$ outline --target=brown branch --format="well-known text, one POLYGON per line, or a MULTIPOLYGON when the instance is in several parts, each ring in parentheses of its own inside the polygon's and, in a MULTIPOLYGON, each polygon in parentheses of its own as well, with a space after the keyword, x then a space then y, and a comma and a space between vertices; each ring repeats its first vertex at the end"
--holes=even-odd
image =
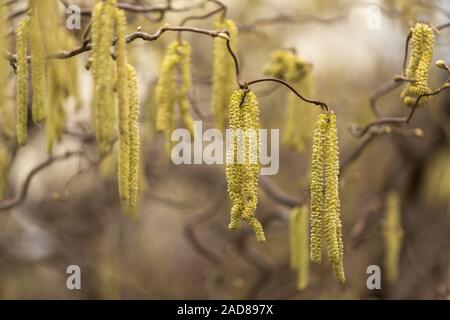
POLYGON ((75 156, 85 156, 84 152, 80 151, 68 151, 63 154, 55 156, 51 156, 46 160, 40 164, 30 171, 17 194, 13 198, 0 202, 0 211, 10 209, 23 203, 26 198, 31 183, 34 177, 40 172, 53 164, 53 163, 66 160, 71 158, 75 156))

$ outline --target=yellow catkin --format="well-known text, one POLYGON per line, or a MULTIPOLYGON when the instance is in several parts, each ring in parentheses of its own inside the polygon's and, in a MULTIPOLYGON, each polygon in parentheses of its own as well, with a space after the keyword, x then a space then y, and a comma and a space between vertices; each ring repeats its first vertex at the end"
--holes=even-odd
MULTIPOLYGON (((227 47, 226 40, 220 37, 214 38, 213 59, 212 97, 212 104, 215 116, 215 122, 216 128, 223 130, 226 126, 228 114, 227 110, 229 101, 236 84, 236 77, 234 65, 234 62, 228 51, 227 47)), ((225 19, 226 20, 216 22, 216 30, 227 30, 229 34, 230 44, 231 47, 236 54, 237 50, 237 42, 238 30, 236 25, 233 20, 225 19)))
POLYGON ((398 279, 399 261, 402 244, 403 234, 401 223, 400 196, 396 191, 391 191, 387 196, 385 206, 384 236, 385 248, 385 267, 387 280, 390 284, 394 282, 398 279))
POLYGON ((17 140, 20 145, 25 145, 27 141, 27 129, 28 107, 27 105, 28 101, 28 85, 27 87, 28 77, 27 50, 28 45, 30 21, 28 16, 20 21, 16 31, 16 44, 17 66, 17 73, 16 80, 17 92, 16 97, 17 101, 16 122, 16 132, 17 140))
POLYGON ((325 140, 327 125, 327 116, 324 114, 320 114, 316 123, 312 152, 311 181, 310 187, 311 199, 311 235, 310 248, 311 261, 314 263, 320 263, 322 258, 323 226, 324 212, 324 196, 323 192, 324 188, 324 174, 325 152, 325 140))
POLYGON ((191 69, 191 48, 188 42, 184 41, 178 47, 178 53, 180 56, 179 75, 180 73, 179 80, 180 84, 179 86, 177 95, 181 118, 184 125, 189 131, 192 137, 194 135, 193 120, 190 111, 191 105, 190 107, 189 93, 191 85, 192 80, 191 69))
POLYGON ((117 38, 116 51, 117 75, 117 89, 119 116, 119 154, 118 167, 119 193, 122 200, 129 200, 129 186, 128 188, 129 174, 129 121, 128 117, 129 109, 128 73, 126 45, 126 18, 125 14, 122 10, 116 9, 116 34, 117 38))
POLYGON ((308 286, 309 278, 309 247, 308 224, 309 220, 307 206, 300 207, 296 207, 292 209, 290 217, 290 236, 291 258, 291 269, 297 272, 297 288, 300 290, 304 289, 308 286))
POLYGON ((0 142, 0 200, 5 198, 6 196, 7 191, 8 187, 8 173, 11 160, 11 153, 7 146, 2 142, 0 142))
POLYGON ((325 141, 325 185, 324 196, 325 200, 324 215, 324 221, 325 235, 329 259, 332 264, 336 279, 341 283, 345 283, 345 278, 343 264, 343 255, 342 228, 340 214, 339 183, 339 154, 336 121, 336 117, 332 112, 328 117, 328 124, 327 135, 325 141))
MULTIPOLYGON (((314 120, 318 113, 318 110, 300 99, 294 94, 291 91, 288 96, 287 110, 283 138, 283 143, 292 149, 300 153, 304 152, 306 148, 311 144, 314 120)), ((313 97, 315 94, 314 86, 315 87, 312 71, 312 65, 306 62, 303 58, 299 57, 293 52, 289 50, 277 50, 272 53, 271 61, 264 69, 265 74, 285 80, 291 83, 304 97, 313 97)))
POLYGON ((230 229, 238 229, 241 225, 241 221, 247 222, 255 234, 258 242, 265 242, 266 239, 262 225, 255 216, 255 212, 258 200, 259 162, 259 109, 255 94, 250 90, 237 90, 232 94, 229 109, 230 129, 232 130, 230 147, 227 152, 227 162, 226 171, 228 186, 228 192, 232 203, 230 229))
POLYGON ((92 69, 94 77, 94 84, 95 88, 94 97, 94 108, 95 128, 98 146, 102 154, 108 153, 115 138, 115 127, 114 123, 115 119, 115 100, 113 88, 114 82, 114 74, 115 72, 110 50, 114 36, 114 23, 116 12, 115 1, 110 0, 105 2, 99 1, 95 4, 93 11, 91 32, 92 40, 92 69))
POLYGON ((38 15, 38 6, 45 2, 33 0, 34 1, 30 1, 30 26, 31 30, 30 35, 31 67, 32 100, 32 117, 34 122, 38 123, 43 121, 46 117, 47 108, 46 85, 46 61, 44 51, 44 44, 43 42, 44 36, 43 32, 46 28, 40 24, 40 18, 38 15))
MULTIPOLYGON (((428 24, 417 23, 411 30, 411 55, 406 72, 407 79, 415 80, 408 83, 401 94, 401 98, 404 104, 411 107, 415 105, 419 96, 433 92, 428 85, 429 70, 433 55, 435 38, 433 29, 428 24)), ((431 98, 430 96, 425 96, 420 99, 418 105, 419 106, 423 105, 429 102, 431 98)))
POLYGON ((63 87, 61 85, 64 81, 64 75, 59 72, 59 71, 62 66, 59 62, 52 62, 48 69, 48 78, 47 91, 49 104, 48 113, 46 121, 46 127, 47 145, 48 153, 52 154, 54 145, 62 138, 65 120, 65 113, 63 104, 65 99, 63 87))
POLYGON ((173 42, 168 46, 167 51, 161 66, 159 79, 155 91, 155 100, 157 105, 156 124, 156 130, 160 132, 164 132, 166 139, 166 149, 169 155, 172 145, 170 138, 171 134, 175 126, 175 111, 174 106, 176 99, 176 68, 180 60, 180 58, 176 51, 178 47, 178 42, 173 42))
POLYGON ((320 115, 317 121, 314 136, 312 163, 311 194, 311 260, 316 263, 321 262, 322 239, 325 234, 328 256, 333 268, 334 273, 336 278, 339 283, 345 283, 345 278, 343 260, 344 251, 342 237, 342 225, 340 215, 339 182, 339 154, 336 121, 336 116, 332 112, 325 115, 320 115))
POLYGON ((128 74, 129 107, 129 118, 128 116, 129 124, 129 166, 128 189, 129 187, 128 196, 128 205, 132 208, 136 206, 139 189, 139 177, 140 155, 140 142, 139 119, 139 100, 137 82, 135 69, 130 65, 127 66, 128 74))

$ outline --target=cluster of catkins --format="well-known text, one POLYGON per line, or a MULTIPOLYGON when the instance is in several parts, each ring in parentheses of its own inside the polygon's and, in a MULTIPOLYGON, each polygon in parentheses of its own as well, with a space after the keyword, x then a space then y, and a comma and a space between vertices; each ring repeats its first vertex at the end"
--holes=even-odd
POLYGON ((392 191, 387 194, 385 205, 385 218, 383 227, 385 244, 385 264, 384 262, 388 282, 392 283, 398 279, 399 261, 402 244, 403 234, 401 223, 400 197, 397 191, 392 191))
MULTIPOLYGON (((288 81, 297 90, 305 97, 311 97, 315 95, 315 85, 312 70, 312 65, 296 55, 292 50, 277 50, 272 53, 271 61, 264 69, 265 74, 274 77, 288 81)), ((303 153, 308 145, 311 143, 314 120, 318 113, 318 111, 307 103, 299 99, 294 93, 290 92, 288 96, 287 110, 283 138, 283 142, 292 149, 299 153, 303 153)))
POLYGON ((136 73, 133 67, 128 63, 126 45, 126 16, 123 10, 117 8, 116 0, 98 0, 93 8, 91 33, 92 43, 92 59, 91 67, 94 79, 94 106, 93 111, 94 115, 96 136, 100 152, 105 155, 109 153, 116 138, 116 114, 118 114, 118 138, 119 142, 118 165, 119 195, 131 208, 136 206, 139 188, 140 139, 139 130, 139 99, 138 95, 136 73), (115 53, 115 61, 111 55, 111 45, 116 38, 115 53), (116 96, 117 92, 118 113, 116 109, 116 96))
POLYGON ((28 113, 28 81, 29 77, 28 52, 32 53, 30 61, 31 69, 31 83, 32 93, 31 104, 32 118, 35 123, 46 122, 48 151, 51 153, 55 142, 61 139, 63 132, 65 118, 64 103, 69 96, 75 95, 77 99, 76 79, 77 69, 76 64, 70 61, 59 61, 46 59, 46 54, 54 51, 74 47, 71 39, 64 30, 58 11, 57 2, 46 0, 41 1, 29 0, 28 15, 19 22, 16 32, 16 58, 17 70, 16 85, 17 89, 16 132, 17 140, 20 145, 25 145, 27 141, 28 113), (64 74, 68 68, 71 72, 72 79, 68 79, 64 74), (44 34, 44 30, 55 30, 51 35, 44 34))
POLYGON ((412 51, 408 66, 406 71, 406 75, 409 80, 408 84, 401 93, 401 98, 404 104, 411 107, 416 105, 419 106, 428 103, 431 98, 430 96, 423 96, 431 93, 432 91, 428 85, 429 70, 433 55, 434 49, 435 38, 433 29, 428 24, 418 23, 411 29, 411 45, 412 51), (418 97, 422 98, 417 102, 418 97))
POLYGON ((232 95, 229 110, 229 124, 231 131, 231 140, 227 155, 226 173, 228 184, 228 192, 232 202, 230 229, 240 229, 242 221, 247 222, 255 233, 258 242, 265 242, 266 238, 261 224, 255 216, 255 212, 258 200, 258 192, 259 172, 260 168, 259 159, 260 144, 259 137, 259 107, 254 92, 248 89, 241 89, 235 91, 232 95))
POLYGON ((314 133, 311 180, 310 188, 311 196, 311 214, 310 218, 311 228, 310 255, 312 263, 320 263, 322 259, 322 255, 323 237, 325 239, 328 256, 333 268, 337 281, 341 283, 345 282, 345 278, 343 264, 343 253, 342 226, 340 215, 339 182, 339 153, 336 121, 336 117, 334 113, 330 112, 328 113, 319 115, 314 133))
POLYGON ((169 45, 161 67, 160 74, 155 93, 155 99, 157 104, 156 129, 161 132, 164 132, 166 139, 167 152, 170 156, 172 146, 171 135, 176 126, 175 105, 178 104, 181 119, 184 125, 189 131, 192 136, 194 134, 193 121, 190 111, 189 91, 191 86, 191 48, 188 42, 184 41, 174 41, 169 45))

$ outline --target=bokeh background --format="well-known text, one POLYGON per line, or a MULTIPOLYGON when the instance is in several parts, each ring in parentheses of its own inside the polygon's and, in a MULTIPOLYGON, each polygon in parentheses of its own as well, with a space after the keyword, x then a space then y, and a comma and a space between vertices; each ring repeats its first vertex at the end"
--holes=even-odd
MULTIPOLYGON (((174 165, 165 157, 163 136, 154 132, 154 88, 166 46, 177 36, 169 32, 153 42, 135 41, 128 45, 131 61, 137 70, 141 103, 142 171, 142 190, 138 212, 130 218, 119 202, 113 157, 95 166, 78 157, 55 162, 34 175, 23 202, 0 212, 0 299, 206 299, 210 298, 279 299, 447 299, 449 287, 450 218, 450 97, 444 90, 427 105, 417 111, 411 124, 375 137, 341 175, 341 195, 347 284, 338 286, 327 263, 311 266, 309 288, 299 291, 296 287, 296 275, 289 267, 289 208, 276 199, 273 192, 261 189, 257 214, 266 229, 267 243, 258 245, 248 227, 237 232, 228 230, 230 203, 226 190, 225 167, 221 165, 174 165), (366 268, 370 265, 384 266, 383 226, 386 195, 393 189, 400 195, 403 238, 397 282, 387 283, 383 277, 381 290, 368 290, 366 268), (67 290, 66 267, 77 264, 82 270, 82 290, 67 290), (424 131, 422 138, 406 134, 417 127, 424 131)), ((238 57, 242 68, 241 79, 260 79, 274 49, 291 48, 313 65, 317 96, 337 113, 341 157, 346 160, 365 140, 350 135, 351 124, 363 125, 374 120, 369 104, 370 94, 402 72, 406 35, 415 21, 422 21, 435 25, 450 21, 449 1, 402 0, 378 1, 327 0, 239 1, 224 1, 228 8, 228 17, 236 21, 240 29, 238 57)), ((65 104, 67 113, 66 134, 53 153, 62 154, 68 150, 85 150, 94 160, 98 155, 93 142, 89 139, 92 95, 92 76, 85 68, 90 53, 76 56, 81 110, 75 111, 73 100, 65 104)), ((195 119, 203 119, 206 127, 213 127, 211 104, 212 37, 186 32, 183 36, 193 47, 193 87, 191 93, 195 119)), ((280 169, 277 175, 263 178, 279 195, 306 204, 310 151, 299 154, 282 146, 280 150, 280 169)), ((47 159, 44 128, 32 124, 29 144, 15 151, 7 173, 7 189, 3 201, 16 198, 31 170, 47 159)), ((284 128, 287 89, 268 82, 254 87, 260 104, 262 128, 284 128)), ((215 8, 214 4, 199 0, 174 0, 173 7, 180 8, 199 3, 198 9, 166 13, 162 21, 155 22, 155 14, 127 13, 130 33, 140 26, 144 32, 152 33, 165 23, 177 26, 184 17, 206 13, 215 8)), ((377 107, 383 116, 406 116, 410 110, 400 102, 400 87, 378 100, 377 107)), ((450 28, 437 32, 434 58, 450 62, 450 28)), ((13 30, 22 16, 12 14, 26 7, 26 0, 9 1, 9 27, 13 30)), ((446 72, 432 65, 430 72, 431 88, 438 88, 447 78, 446 72)), ((188 22, 189 26, 214 29, 215 17, 188 22)), ((146 0, 122 1, 147 6, 166 2, 146 0)), ((71 0, 82 8, 91 9, 94 1, 71 0)), ((83 30, 72 30, 75 45, 79 44, 83 30)), ((14 76, 11 72, 10 100, 14 103, 14 76)), ((81 27, 86 27, 90 17, 82 16, 81 27)), ((11 51, 15 41, 11 34, 11 51)))

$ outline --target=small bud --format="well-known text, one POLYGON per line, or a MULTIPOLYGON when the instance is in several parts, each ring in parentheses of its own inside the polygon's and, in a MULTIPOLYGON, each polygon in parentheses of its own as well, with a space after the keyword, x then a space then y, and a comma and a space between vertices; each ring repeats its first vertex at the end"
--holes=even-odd
POLYGON ((415 128, 414 131, 414 135, 417 137, 422 138, 424 135, 424 131, 420 128, 415 128))
POLYGON ((445 69, 446 69, 447 71, 448 67, 444 61, 442 60, 437 60, 435 63, 435 64, 438 68, 445 69))

